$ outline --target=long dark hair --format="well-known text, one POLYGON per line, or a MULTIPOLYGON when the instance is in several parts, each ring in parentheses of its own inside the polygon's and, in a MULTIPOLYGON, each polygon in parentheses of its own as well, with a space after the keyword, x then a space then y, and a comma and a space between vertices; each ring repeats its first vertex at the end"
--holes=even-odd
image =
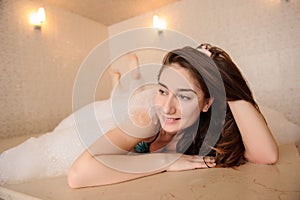
MULTIPOLYGON (((207 84, 212 84, 217 90, 222 86, 214 78, 215 74, 205 69, 206 76, 209 76, 210 83, 199 72, 199 67, 197 68, 191 64, 195 64, 195 60, 199 62, 204 59, 211 59, 215 64, 221 76, 226 94, 226 101, 244 100, 251 103, 259 112, 257 104, 254 99, 251 91, 246 81, 238 68, 227 53, 223 50, 217 47, 213 47, 210 45, 206 44, 204 45, 200 45, 199 48, 205 47, 211 54, 210 58, 194 48, 188 47, 170 52, 166 55, 163 61, 163 66, 168 65, 172 63, 177 63, 182 67, 188 69, 190 73, 198 82, 205 95, 205 99, 211 97, 207 84), (180 52, 190 53, 194 52, 194 57, 186 57, 180 52), (196 58, 197 55, 200 58, 196 58)), ((210 150, 208 155, 215 156, 218 166, 226 167, 235 166, 245 163, 245 156, 244 158, 245 149, 240 132, 229 107, 226 103, 224 109, 226 110, 225 119, 222 124, 222 128, 220 129, 216 128, 211 131, 221 132, 218 140, 214 146, 209 146, 210 150)), ((206 112, 201 112, 198 120, 190 127, 186 129, 183 136, 177 145, 177 151, 189 155, 201 155, 200 149, 203 145, 207 145, 205 142, 205 137, 208 133, 208 130, 211 123, 216 123, 215 127, 221 126, 219 121, 211 118, 212 114, 212 110, 211 108, 206 112)), ((223 102, 214 96, 214 106, 222 107, 223 102)), ((204 66, 203 63, 200 68, 206 68, 211 67, 208 65, 204 66)), ((159 76, 164 67, 161 68, 159 76)))

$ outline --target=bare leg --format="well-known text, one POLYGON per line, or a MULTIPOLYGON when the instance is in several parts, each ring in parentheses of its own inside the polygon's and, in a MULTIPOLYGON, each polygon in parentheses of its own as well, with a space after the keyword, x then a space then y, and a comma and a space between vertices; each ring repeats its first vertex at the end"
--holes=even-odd
POLYGON ((132 53, 127 55, 128 64, 131 75, 134 79, 140 79, 141 77, 141 75, 139 69, 139 63, 138 58, 136 54, 135 54, 132 53))
POLYGON ((119 82, 121 77, 121 73, 117 70, 113 69, 109 69, 111 70, 109 71, 112 78, 113 89, 114 88, 119 84, 119 82))

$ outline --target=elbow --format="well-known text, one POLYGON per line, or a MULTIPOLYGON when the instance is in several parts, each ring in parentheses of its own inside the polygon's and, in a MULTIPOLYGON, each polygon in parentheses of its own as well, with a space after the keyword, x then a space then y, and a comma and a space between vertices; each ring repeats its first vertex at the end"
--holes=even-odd
POLYGON ((67 180, 69 187, 74 189, 101 185, 107 184, 105 181, 106 174, 102 172, 104 168, 92 157, 90 155, 88 152, 86 152, 74 162, 69 171, 67 176, 67 180))
POLYGON ((278 147, 273 150, 273 151, 255 154, 246 154, 245 156, 247 160, 253 163, 259 164, 263 164, 268 165, 274 164, 278 161, 279 157, 279 154, 278 147))
POLYGON ((279 151, 278 146, 279 145, 275 144, 272 151, 269 152, 266 156, 267 159, 265 160, 267 161, 266 164, 274 164, 278 161, 279 157, 279 151))
POLYGON ((80 174, 72 167, 69 171, 67 177, 68 184, 70 188, 74 189, 82 187, 80 179, 80 174))
POLYGON ((267 154, 264 160, 265 161, 261 161, 261 164, 270 164, 268 165, 275 164, 278 160, 279 156, 278 151, 277 152, 273 152, 268 155, 267 154))
POLYGON ((269 163, 267 164, 274 164, 278 161, 279 157, 279 153, 278 146, 276 146, 276 148, 273 153, 269 156, 269 163))
POLYGON ((85 153, 83 155, 76 160, 75 161, 71 167, 69 171, 67 176, 67 180, 69 187, 74 189, 83 187, 87 186, 83 184, 85 184, 87 180, 86 179, 89 175, 88 171, 89 171, 88 165, 90 158, 89 154, 85 153))

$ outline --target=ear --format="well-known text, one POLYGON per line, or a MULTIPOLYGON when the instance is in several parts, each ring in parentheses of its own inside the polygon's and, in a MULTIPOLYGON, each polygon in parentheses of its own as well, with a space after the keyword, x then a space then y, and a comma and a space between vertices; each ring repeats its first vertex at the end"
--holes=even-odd
POLYGON ((207 112, 211 106, 214 100, 214 98, 212 97, 210 98, 206 98, 204 102, 204 105, 202 109, 202 112, 207 112))

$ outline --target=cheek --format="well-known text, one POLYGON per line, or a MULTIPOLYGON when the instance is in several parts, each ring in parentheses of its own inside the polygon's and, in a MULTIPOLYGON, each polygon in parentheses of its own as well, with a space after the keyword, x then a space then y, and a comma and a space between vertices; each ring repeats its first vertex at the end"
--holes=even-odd
POLYGON ((154 102, 155 104, 159 104, 161 100, 160 96, 157 94, 155 96, 154 102))
MULTIPOLYGON (((192 109, 187 109, 183 108, 183 112, 181 114, 182 119, 181 124, 182 122, 182 128, 184 129, 194 124, 199 117, 200 113, 199 108, 198 106, 193 106, 192 109)), ((191 108, 190 105, 189 108, 191 108)))
POLYGON ((182 103, 181 106, 181 112, 182 118, 189 119, 193 119, 197 118, 200 114, 200 110, 198 102, 194 101, 196 102, 184 103, 182 103))
POLYGON ((164 99, 163 98, 161 95, 157 94, 155 97, 154 102, 155 107, 159 107, 163 106, 164 99))
POLYGON ((154 105, 155 111, 157 115, 160 115, 162 107, 163 107, 164 101, 163 97, 162 96, 157 94, 155 97, 154 101, 154 105))

